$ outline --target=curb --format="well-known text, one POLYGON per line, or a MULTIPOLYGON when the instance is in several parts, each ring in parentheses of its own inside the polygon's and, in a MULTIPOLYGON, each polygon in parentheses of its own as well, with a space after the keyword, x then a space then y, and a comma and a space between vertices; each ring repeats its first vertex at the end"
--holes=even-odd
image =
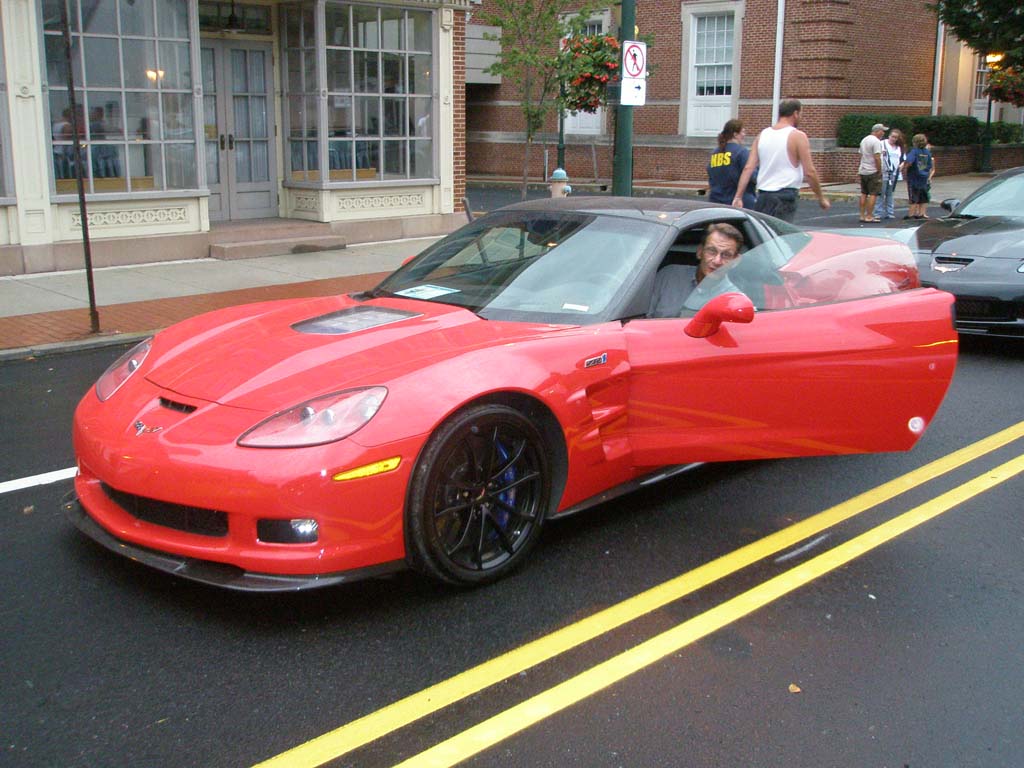
POLYGON ((90 338, 25 347, 0 350, 0 363, 42 357, 71 352, 86 351, 136 342, 153 335, 156 330, 144 332, 133 332, 115 333, 90 338))

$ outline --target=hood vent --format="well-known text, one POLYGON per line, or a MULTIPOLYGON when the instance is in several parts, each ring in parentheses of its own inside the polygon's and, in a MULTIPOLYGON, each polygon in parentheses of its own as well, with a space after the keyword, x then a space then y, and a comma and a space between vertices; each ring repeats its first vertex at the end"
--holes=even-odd
POLYGON ((180 412, 185 414, 189 414, 197 410, 196 406, 183 403, 171 400, 165 397, 159 397, 159 406, 172 410, 180 412))
POLYGON ((293 330, 302 333, 326 335, 342 335, 370 329, 384 325, 420 316, 416 313, 388 308, 361 306, 338 311, 300 322, 291 326, 293 330))
POLYGON ((959 257, 953 256, 936 256, 931 265, 932 269, 941 273, 947 273, 960 271, 973 262, 972 258, 959 257))

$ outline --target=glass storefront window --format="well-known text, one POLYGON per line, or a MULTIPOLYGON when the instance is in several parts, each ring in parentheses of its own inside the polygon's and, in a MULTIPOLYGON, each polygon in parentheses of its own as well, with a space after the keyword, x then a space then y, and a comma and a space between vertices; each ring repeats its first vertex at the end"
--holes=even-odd
POLYGON ((388 6, 384 7, 327 0, 322 19, 326 67, 321 84, 316 67, 316 4, 311 1, 282 7, 283 62, 288 142, 288 177, 291 181, 329 183, 434 178, 432 115, 435 107, 433 72, 433 11, 388 6), (320 158, 321 139, 325 138, 326 158, 320 158), (327 178, 321 178, 320 168, 327 168, 327 178))
MULTIPOLYGON (((77 103, 77 121, 81 139, 86 190, 91 193, 197 189, 199 157, 195 145, 195 109, 193 92, 192 49, 189 34, 190 3, 186 0, 67 0, 77 103)), ((55 192, 59 194, 75 192, 75 163, 64 44, 61 28, 60 0, 42 0, 44 37, 55 192)))

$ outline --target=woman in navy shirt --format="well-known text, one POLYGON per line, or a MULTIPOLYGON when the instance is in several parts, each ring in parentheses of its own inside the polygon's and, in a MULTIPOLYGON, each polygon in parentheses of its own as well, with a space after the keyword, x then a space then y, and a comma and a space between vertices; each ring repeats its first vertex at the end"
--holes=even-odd
MULTIPOLYGON (((709 184, 708 199, 712 202, 730 205, 735 195, 740 176, 749 156, 749 151, 743 144, 745 133, 742 120, 731 119, 726 122, 722 131, 718 136, 718 146, 711 156, 707 168, 709 184)), ((752 190, 756 189, 756 171, 743 196, 743 207, 752 210, 756 198, 752 190)))

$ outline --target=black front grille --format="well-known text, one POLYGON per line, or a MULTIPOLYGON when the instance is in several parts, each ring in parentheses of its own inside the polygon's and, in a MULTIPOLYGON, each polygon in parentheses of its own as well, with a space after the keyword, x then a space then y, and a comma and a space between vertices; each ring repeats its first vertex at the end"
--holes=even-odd
POLYGON ((1008 321, 1013 319, 1013 307, 1012 303, 978 298, 957 298, 955 304, 956 318, 962 320, 1003 320, 1008 321))
POLYGON ((223 537, 227 535, 228 529, 227 514, 224 512, 160 501, 122 492, 103 483, 102 487, 107 496, 128 513, 139 520, 185 532, 212 537, 223 537))

